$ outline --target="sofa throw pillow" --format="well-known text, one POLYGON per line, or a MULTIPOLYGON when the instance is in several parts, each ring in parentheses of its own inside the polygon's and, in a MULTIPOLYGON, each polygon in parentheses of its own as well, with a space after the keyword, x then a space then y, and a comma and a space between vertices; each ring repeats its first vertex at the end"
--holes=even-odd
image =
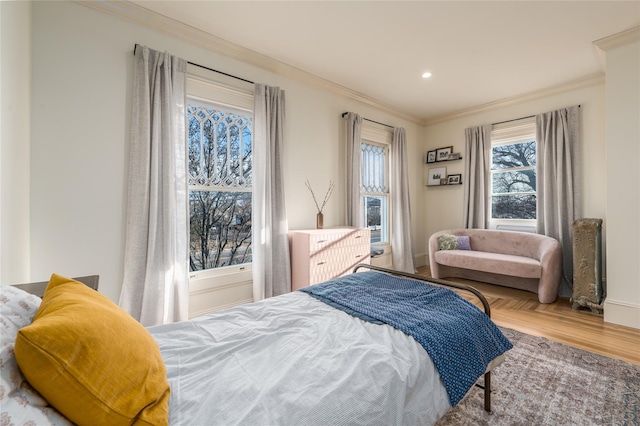
POLYGON ((471 250, 470 241, 469 236, 458 236, 451 234, 444 234, 438 237, 438 250, 471 250))
POLYGON ((21 329, 18 333, 15 344, 15 354, 18 364, 28 381, 51 405, 76 424, 107 425, 131 424, 142 425, 168 425, 168 406, 170 390, 162 357, 158 345, 147 329, 103 295, 79 282, 54 274, 51 278, 32 324, 21 329))
POLYGON ((470 240, 469 236, 459 236, 457 237, 457 241, 458 249, 461 250, 471 250, 470 241, 470 240))
POLYGON ((439 250, 454 250, 458 249, 458 243, 457 236, 450 234, 444 234, 438 237, 438 246, 439 250))

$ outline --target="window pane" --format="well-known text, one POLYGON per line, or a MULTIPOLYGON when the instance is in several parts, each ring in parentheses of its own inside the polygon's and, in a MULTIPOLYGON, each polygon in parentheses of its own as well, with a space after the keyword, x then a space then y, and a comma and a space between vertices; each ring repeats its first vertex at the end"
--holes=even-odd
POLYGON ((388 242, 387 217, 387 196, 364 196, 365 225, 371 230, 371 243, 388 242))
MULTIPOLYGON (((189 137, 188 158, 188 168, 190 180, 201 182, 203 174, 202 165, 200 160, 202 155, 202 147, 199 142, 201 138, 201 128, 200 123, 193 115, 188 118, 188 133, 189 137)), ((188 111, 195 112, 195 107, 190 107, 188 111)))
POLYGON ((361 146, 361 159, 362 191, 366 193, 381 193, 386 192, 386 160, 385 149, 381 146, 363 143, 361 146))
POLYGON ((189 185, 251 188, 252 167, 251 157, 252 151, 252 118, 194 105, 190 105, 187 110, 189 153, 189 185))
POLYGON ((252 194, 248 192, 199 191, 189 191, 190 214, 190 271, 201 270, 251 262, 251 206, 252 194))
POLYGON ((492 183, 491 196, 492 211, 491 215, 492 219, 536 219, 536 194, 537 190, 536 171, 536 143, 532 135, 531 139, 523 139, 517 142, 505 144, 497 144, 492 146, 492 183))
POLYGON ((513 195, 494 195, 492 198, 492 219, 536 219, 536 196, 531 194, 521 195, 515 194, 513 195))
POLYGON ((492 178, 492 190, 493 194, 530 192, 536 192, 536 169, 530 169, 528 170, 524 170, 500 172, 493 173, 492 178))
POLYGON ((530 141, 528 142, 511 144, 507 145, 497 145, 492 147, 492 170, 526 167, 535 166, 536 164, 536 145, 535 141, 530 141))
POLYGON ((252 118, 220 110, 213 105, 197 105, 193 103, 187 107, 190 201, 190 271, 196 271, 251 262, 251 213, 252 159, 252 118))

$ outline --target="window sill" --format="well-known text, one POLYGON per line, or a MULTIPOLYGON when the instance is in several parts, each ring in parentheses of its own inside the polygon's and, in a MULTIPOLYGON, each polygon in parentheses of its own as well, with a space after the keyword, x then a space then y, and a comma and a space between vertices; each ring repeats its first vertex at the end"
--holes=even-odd
POLYGON ((247 263, 245 264, 235 265, 223 267, 212 269, 189 272, 189 280, 205 279, 209 278, 229 276, 229 275, 248 274, 251 276, 252 272, 252 263, 247 263))

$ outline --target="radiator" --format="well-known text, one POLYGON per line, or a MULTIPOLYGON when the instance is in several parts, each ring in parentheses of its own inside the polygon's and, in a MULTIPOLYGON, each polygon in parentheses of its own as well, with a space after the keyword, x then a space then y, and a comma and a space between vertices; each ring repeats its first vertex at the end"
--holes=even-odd
POLYGON ((601 237, 602 219, 576 219, 573 224, 573 289, 571 301, 573 309, 587 308, 596 313, 602 313, 602 305, 607 292, 602 280, 601 269, 601 237))
POLYGON ((513 231, 521 232, 536 233, 536 228, 535 226, 523 225, 506 225, 500 224, 496 226, 496 230, 513 231))

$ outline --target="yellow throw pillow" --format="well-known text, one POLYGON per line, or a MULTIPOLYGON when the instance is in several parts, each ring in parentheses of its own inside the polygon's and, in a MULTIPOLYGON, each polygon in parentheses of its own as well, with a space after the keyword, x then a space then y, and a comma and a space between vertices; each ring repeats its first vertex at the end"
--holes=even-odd
POLYGON ((19 330, 15 345, 15 354, 19 367, 31 385, 53 406, 70 420, 79 425, 167 425, 170 390, 162 357, 157 343, 145 327, 103 295, 79 282, 53 274, 32 324, 19 330))

